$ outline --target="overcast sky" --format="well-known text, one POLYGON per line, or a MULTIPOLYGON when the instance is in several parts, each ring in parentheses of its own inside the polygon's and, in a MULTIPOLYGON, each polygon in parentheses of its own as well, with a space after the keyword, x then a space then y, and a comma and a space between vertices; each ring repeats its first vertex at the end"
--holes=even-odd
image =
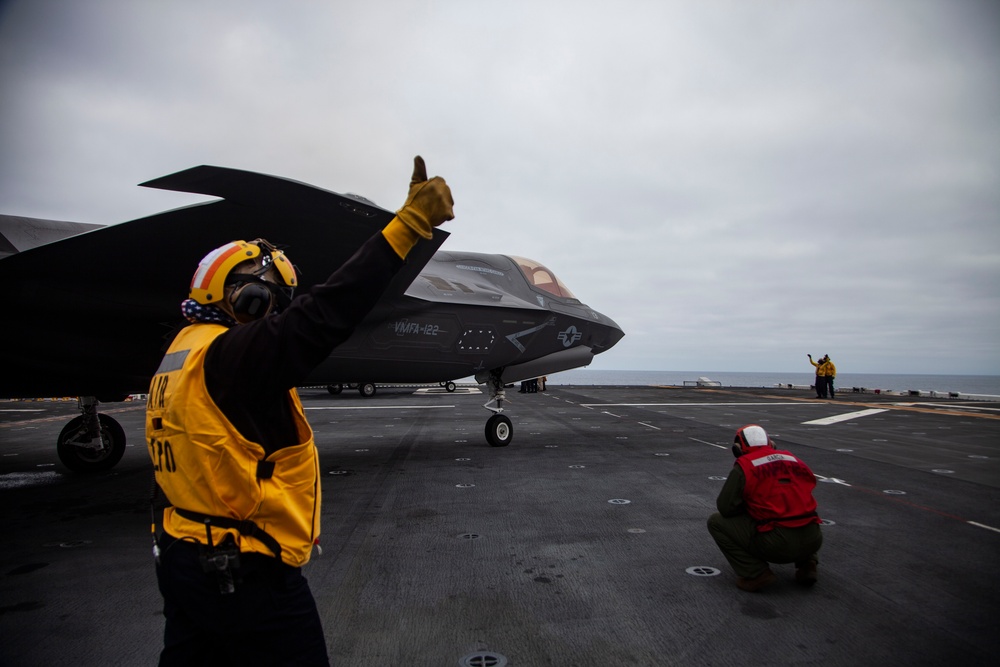
POLYGON ((285 176, 339 192, 355 192, 393 210, 404 200, 414 154, 424 155, 431 173, 445 176, 457 201, 446 249, 524 255, 549 265, 583 301, 619 322, 627 336, 591 368, 728 371, 812 371, 804 355, 829 353, 844 372, 1000 374, 1000 2, 993 0, 553 1, 231 0, 0 0, 0 213, 110 224, 203 200, 197 197, 136 187, 139 182, 204 163, 285 176))

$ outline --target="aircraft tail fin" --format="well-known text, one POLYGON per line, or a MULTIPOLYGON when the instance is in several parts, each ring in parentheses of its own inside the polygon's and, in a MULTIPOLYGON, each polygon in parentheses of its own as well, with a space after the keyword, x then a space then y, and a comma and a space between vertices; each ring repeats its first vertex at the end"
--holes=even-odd
MULTIPOLYGON (((221 197, 230 203, 271 210, 282 216, 314 216, 317 211, 338 212, 340 225, 349 221, 365 230, 353 240, 351 246, 356 247, 368 236, 385 226, 395 214, 358 195, 337 193, 290 179, 230 168, 202 165, 140 183, 145 187, 221 197)), ((389 286, 388 295, 402 294, 449 235, 442 230, 434 230, 434 237, 428 242, 421 242, 411 251, 406 264, 389 286)), ((303 244, 290 250, 298 257, 303 244)), ((327 213, 323 215, 332 222, 333 218, 327 213)), ((348 231, 341 225, 341 233, 348 231)), ((322 279, 326 276, 313 276, 322 279)))
POLYGON ((376 218, 391 213, 366 199, 355 195, 338 193, 291 179, 238 169, 206 165, 200 165, 138 184, 143 187, 220 197, 237 203, 259 205, 279 205, 283 208, 288 208, 290 203, 299 202, 300 206, 307 207, 316 203, 327 204, 330 193, 350 201, 340 203, 346 209, 352 203, 357 202, 357 208, 349 211, 363 218, 376 218))

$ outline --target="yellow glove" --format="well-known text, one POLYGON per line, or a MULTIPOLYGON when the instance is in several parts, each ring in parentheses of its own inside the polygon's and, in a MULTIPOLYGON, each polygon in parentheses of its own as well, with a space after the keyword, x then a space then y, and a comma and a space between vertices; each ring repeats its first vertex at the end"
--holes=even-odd
POLYGON ((454 217, 452 209, 453 203, 451 192, 443 178, 437 177, 427 180, 426 167, 422 157, 416 156, 414 160, 414 170, 407 199, 403 206, 382 232, 399 257, 404 259, 421 238, 431 238, 433 228, 454 217))
POLYGON ((432 238, 432 229, 454 218, 453 207, 454 203, 450 189, 443 178, 436 176, 428 181, 425 163, 422 157, 416 156, 414 160, 414 169, 406 202, 396 213, 397 218, 420 236, 427 239, 432 238))

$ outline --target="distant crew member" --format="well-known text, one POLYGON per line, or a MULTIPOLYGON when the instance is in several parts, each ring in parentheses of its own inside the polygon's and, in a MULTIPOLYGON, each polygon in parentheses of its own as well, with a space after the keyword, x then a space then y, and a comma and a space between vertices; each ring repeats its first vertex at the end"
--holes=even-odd
POLYGON ((760 425, 747 425, 737 431, 732 449, 737 459, 717 499, 717 511, 708 518, 708 531, 738 576, 737 585, 742 591, 755 592, 774 582, 776 578, 768 563, 796 563, 795 581, 806 586, 814 584, 817 578, 818 551, 823 543, 816 502, 812 494, 817 479, 807 465, 789 452, 778 450, 760 425))
POLYGON ((825 376, 825 369, 823 365, 823 358, 818 362, 814 361, 811 354, 807 354, 809 361, 815 368, 815 376, 814 387, 817 395, 816 398, 826 398, 826 390, 827 386, 825 376))
POLYGON ((824 358, 826 390, 825 392, 829 397, 831 399, 835 399, 834 381, 836 376, 836 367, 833 363, 828 354, 824 358))
POLYGON ((176 336, 152 381, 146 415, 146 434, 157 482, 172 506, 163 510, 163 534, 157 538, 154 518, 154 552, 166 620, 160 665, 329 665, 321 619, 301 569, 320 540, 321 482, 316 444, 295 387, 346 338, 376 303, 419 239, 432 237, 433 228, 454 217, 452 193, 442 177, 427 179, 425 163, 418 155, 406 201, 394 218, 324 282, 292 301, 297 272, 283 252, 263 239, 231 242, 211 252, 200 262, 182 311, 191 323, 176 336))

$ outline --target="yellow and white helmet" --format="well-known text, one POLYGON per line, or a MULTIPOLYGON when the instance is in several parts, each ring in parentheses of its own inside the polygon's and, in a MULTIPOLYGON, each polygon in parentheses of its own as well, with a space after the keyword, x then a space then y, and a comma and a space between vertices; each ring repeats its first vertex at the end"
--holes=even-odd
MULTIPOLYGON (((190 297, 202 305, 207 305, 221 301, 224 297, 226 285, 237 285, 231 297, 232 306, 236 306, 243 291, 249 286, 263 286, 251 291, 258 300, 264 298, 264 291, 276 298, 280 308, 286 307, 291 300, 297 281, 295 269, 284 253, 266 240, 258 238, 250 242, 239 240, 228 243, 210 252, 201 260, 191 282, 190 297), (255 267, 252 271, 234 273, 234 269, 246 262, 253 262, 255 267)), ((273 297, 265 304, 257 303, 253 314, 258 317, 271 311, 275 306, 273 297), (261 305, 265 306, 264 312, 256 314, 261 305)), ((242 294, 245 302, 248 294, 242 294)))

